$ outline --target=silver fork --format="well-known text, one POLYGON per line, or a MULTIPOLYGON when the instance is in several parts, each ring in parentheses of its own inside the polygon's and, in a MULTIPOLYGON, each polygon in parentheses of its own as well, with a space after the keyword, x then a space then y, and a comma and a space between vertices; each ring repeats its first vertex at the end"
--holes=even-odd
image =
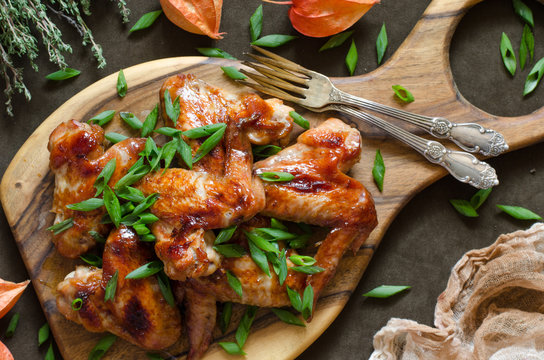
MULTIPOLYGON (((258 81, 262 76, 250 73, 242 69, 241 71, 258 82, 257 84, 242 80, 237 81, 264 93, 301 105, 309 110, 317 112, 330 111, 330 110, 342 112, 355 118, 372 124, 380 128, 399 140, 413 148, 425 157, 428 161, 442 166, 456 179, 480 189, 486 189, 499 184, 495 170, 488 164, 477 159, 474 155, 461 151, 454 151, 446 148, 439 142, 422 138, 382 119, 349 106, 338 104, 332 104, 318 108, 310 107, 299 98, 291 95, 268 82, 264 82, 258 81)), ((278 67, 276 71, 286 71, 278 67)))
POLYGON ((295 96, 286 92, 283 98, 309 108, 317 109, 330 104, 342 104, 373 111, 411 123, 423 129, 435 137, 441 139, 448 139, 452 141, 465 151, 472 152, 479 152, 486 156, 496 156, 508 149, 504 137, 499 133, 475 123, 454 123, 442 117, 432 117, 415 114, 351 95, 336 88, 327 76, 307 69, 287 59, 256 46, 251 47, 268 57, 247 54, 267 67, 263 67, 247 61, 241 62, 257 71, 263 75, 241 71, 261 85, 269 85, 301 96, 295 96))

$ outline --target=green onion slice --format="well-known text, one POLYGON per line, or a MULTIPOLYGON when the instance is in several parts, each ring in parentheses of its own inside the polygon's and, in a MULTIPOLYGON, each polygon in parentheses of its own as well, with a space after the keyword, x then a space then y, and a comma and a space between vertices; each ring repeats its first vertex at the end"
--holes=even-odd
POLYGON ((288 324, 293 325, 304 327, 306 326, 302 320, 301 320, 295 315, 289 311, 281 309, 277 309, 273 308, 270 310, 282 321, 288 324))
POLYGON ((92 254, 84 254, 80 256, 81 260, 92 266, 101 267, 102 267, 103 260, 99 256, 92 254))
POLYGON ((77 298, 72 301, 71 306, 72 310, 77 311, 78 311, 82 308, 83 304, 83 300, 81 298, 77 298))
POLYGON ((149 12, 141 16, 140 18, 129 31, 129 33, 130 33, 148 28, 152 25, 161 14, 163 10, 159 10, 155 11, 149 12))
POLYGON ((292 118, 294 122, 306 130, 310 128, 310 124, 308 120, 307 120, 295 111, 290 111, 292 112, 289 112, 290 117, 292 118))
POLYGON ((383 159, 383 158, 379 149, 377 149, 376 152, 372 173, 374 180, 380 191, 381 193, 383 190, 383 186, 385 171, 385 165, 383 159))
POLYGON ((388 45, 388 41, 386 28, 385 23, 383 23, 376 41, 377 57, 377 61, 378 65, 380 65, 384 56, 386 50, 388 45))
POLYGON ((345 62, 351 76, 354 74, 358 60, 358 54, 356 46, 354 40, 352 39, 351 45, 345 59, 345 62))
POLYGON ((88 120, 87 123, 94 123, 100 125, 98 126, 103 126, 113 119, 114 116, 116 111, 114 110, 106 110, 101 113, 97 115, 96 115, 88 120))
POLYGON ((241 297, 243 296, 243 291, 242 286, 240 281, 231 271, 227 270, 226 273, 228 282, 231 288, 241 297))
POLYGON ((411 288, 411 286, 398 286, 386 285, 382 285, 378 287, 362 295, 366 297, 381 298, 387 298, 391 296, 401 292, 407 289, 411 288))
POLYGON ((47 228, 47 230, 51 231, 56 235, 57 235, 67 230, 73 226, 73 218, 68 218, 68 219, 53 225, 47 228))
POLYGON ((164 264, 159 260, 155 260, 139 267, 128 274, 124 279, 140 279, 148 277, 157 273, 163 270, 164 264))
POLYGON ((330 49, 338 47, 344 43, 352 35, 354 31, 352 30, 350 31, 346 31, 335 35, 330 38, 329 39, 319 50, 319 52, 330 49))
POLYGON ((249 22, 250 26, 250 30, 251 40, 252 42, 257 40, 260 36, 262 31, 263 13, 263 11, 262 4, 257 7, 257 8, 250 18, 249 22))
POLYGON ((113 344, 116 340, 117 338, 116 336, 112 334, 108 334, 100 340, 96 346, 92 349, 89 355, 88 360, 98 360, 102 358, 102 357, 108 350, 113 344))
POLYGON ((105 290, 104 302, 106 302, 114 299, 116 291, 118 279, 118 275, 119 271, 118 269, 110 279, 107 284, 105 290))
POLYGON ((50 335, 50 328, 47 322, 39 329, 38 334, 38 346, 40 346, 48 340, 50 335))
POLYGON ((293 180, 295 176, 289 173, 285 172, 263 172, 258 174, 258 176, 262 179, 266 181, 273 182, 285 182, 293 180))
POLYGON ((518 206, 500 205, 496 205, 499 209, 511 216, 517 219, 522 220, 542 220, 542 217, 539 215, 530 210, 523 207, 518 206))
POLYGON ((118 96, 122 97, 126 96, 127 90, 128 90, 128 86, 125 78, 123 70, 121 69, 118 74, 117 85, 116 85, 118 96))

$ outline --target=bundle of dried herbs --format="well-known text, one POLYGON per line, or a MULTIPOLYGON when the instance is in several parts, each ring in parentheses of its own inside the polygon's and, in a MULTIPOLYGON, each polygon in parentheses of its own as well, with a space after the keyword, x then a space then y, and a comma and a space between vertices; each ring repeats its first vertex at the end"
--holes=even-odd
MULTIPOLYGON (((5 108, 7 113, 13 117, 12 97, 15 92, 23 93, 27 100, 31 100, 31 95, 23 80, 23 69, 18 67, 14 63, 15 56, 20 58, 27 57, 31 66, 35 71, 39 70, 35 61, 39 52, 39 37, 47 50, 50 61, 62 69, 67 67, 63 54, 64 52, 72 53, 72 48, 62 40, 62 33, 49 15, 55 15, 55 20, 66 21, 76 28, 82 38, 82 45, 90 45, 93 53, 98 63, 98 68, 104 67, 106 63, 101 46, 95 42, 93 35, 83 19, 82 15, 90 15, 90 0, 0 0, 0 74, 5 83, 4 93, 6 97, 5 108)), ((123 22, 128 22, 129 11, 124 0, 110 0, 117 2, 123 22)))

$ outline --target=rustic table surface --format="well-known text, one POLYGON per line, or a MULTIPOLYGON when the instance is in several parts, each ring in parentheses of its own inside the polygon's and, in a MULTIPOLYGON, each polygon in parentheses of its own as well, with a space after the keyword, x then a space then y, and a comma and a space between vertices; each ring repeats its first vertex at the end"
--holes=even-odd
MULTIPOLYGON (((453 198, 468 199, 476 190, 447 176, 421 192, 407 205, 390 227, 359 285, 342 313, 324 334, 301 355, 299 359, 325 359, 366 358, 372 353, 372 336, 392 317, 409 318, 432 326, 436 298, 445 287, 451 268, 465 251, 490 245, 499 234, 529 227, 531 222, 515 220, 499 212, 495 204, 521 205, 543 215, 544 210, 544 142, 488 161, 497 170, 501 184, 494 189, 489 199, 480 209, 480 218, 461 217, 447 201, 453 198), (364 299, 362 293, 382 284, 404 284, 413 286, 410 291, 386 300, 364 299)), ((166 57, 198 55, 195 47, 220 47, 240 59, 249 48, 248 18, 261 1, 225 0, 221 29, 227 33, 224 39, 217 41, 184 32, 173 25, 162 15, 150 29, 128 35, 128 29, 142 14, 159 8, 158 1, 130 0, 131 24, 122 25, 113 1, 93 5, 93 15, 86 20, 104 51, 108 64, 104 69, 97 69, 89 48, 82 48, 77 33, 66 23, 60 25, 65 39, 73 45, 74 53, 66 58, 70 66, 83 71, 79 77, 57 83, 46 81, 44 75, 57 70, 48 61, 43 48, 38 62, 41 71, 35 74, 24 60, 21 65, 26 67, 25 79, 34 98, 27 104, 20 96, 14 99, 14 118, 0 114, 0 152, 0 175, 4 172, 16 152, 38 125, 53 111, 73 95, 106 75, 142 62, 166 57)), ((531 113, 544 104, 544 87, 542 83, 532 95, 523 98, 522 91, 528 68, 512 78, 504 68, 498 51, 502 31, 510 36, 515 49, 518 49, 523 26, 513 11, 510 0, 488 0, 476 6, 464 17, 454 35, 450 51, 450 60, 455 81, 461 93, 468 101, 491 114, 513 116, 531 113)), ((385 58, 391 56, 411 30, 428 4, 428 0, 383 0, 353 27, 360 58, 355 74, 363 74, 376 69, 375 40, 382 24, 386 24, 389 42, 385 58)), ((0 338, 10 349, 16 359, 42 359, 46 349, 37 347, 37 331, 45 321, 33 289, 29 287, 11 313, 0 321, 0 338), (16 311, 22 314, 15 337, 6 340, 3 334, 11 316, 16 311)), ((317 53, 324 40, 302 37, 278 49, 279 53, 305 66, 332 76, 349 76, 343 61, 349 44, 325 53, 317 53)), ((21 282, 28 277, 4 215, 0 215, 0 278, 21 282)), ((264 34, 295 34, 287 17, 288 7, 264 3, 264 34)), ((544 56, 544 5, 532 0, 525 3, 534 11, 535 60, 544 56)))

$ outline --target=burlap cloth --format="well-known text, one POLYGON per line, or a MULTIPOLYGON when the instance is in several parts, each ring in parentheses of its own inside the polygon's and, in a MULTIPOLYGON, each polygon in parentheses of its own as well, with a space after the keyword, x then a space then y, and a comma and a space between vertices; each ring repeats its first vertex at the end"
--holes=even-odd
POLYGON ((374 350, 370 360, 394 359, 411 360, 458 359, 529 360, 544 359, 544 223, 537 223, 528 230, 502 235, 490 247, 468 251, 453 268, 446 289, 438 298, 435 310, 435 328, 419 324, 410 320, 392 318, 374 337, 374 350))

